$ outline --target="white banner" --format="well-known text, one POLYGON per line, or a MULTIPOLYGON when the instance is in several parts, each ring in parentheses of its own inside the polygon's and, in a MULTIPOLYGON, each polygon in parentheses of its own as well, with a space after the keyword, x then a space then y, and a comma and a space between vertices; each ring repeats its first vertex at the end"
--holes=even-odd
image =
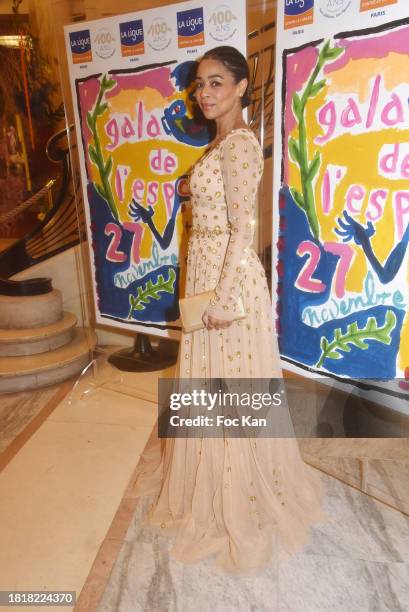
MULTIPOLYGON (((281 0, 278 5, 275 120, 275 158, 274 195, 276 260, 278 264, 275 286, 279 299, 280 348, 285 367, 301 372, 320 373, 338 378, 391 380, 409 378, 408 258, 409 226, 409 157, 407 143, 409 139, 409 3, 405 0, 281 0)), ((397 381, 398 393, 406 394, 406 383, 397 381)))
POLYGON ((96 322, 164 336, 177 336, 180 328, 178 304, 179 287, 183 282, 183 267, 186 238, 183 226, 189 221, 184 202, 189 198, 187 176, 190 168, 202 153, 210 138, 208 127, 199 116, 192 95, 191 77, 195 62, 208 49, 225 44, 234 46, 246 55, 246 16, 244 0, 211 0, 202 5, 188 2, 67 26, 65 33, 76 124, 93 280, 96 322))

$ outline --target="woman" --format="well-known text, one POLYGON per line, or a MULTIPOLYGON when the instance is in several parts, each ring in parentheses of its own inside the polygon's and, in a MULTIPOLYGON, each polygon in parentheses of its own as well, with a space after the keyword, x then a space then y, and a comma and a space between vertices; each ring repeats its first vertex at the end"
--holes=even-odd
MULTIPOLYGON (((216 137, 208 150, 193 168, 190 181, 193 221, 188 251, 186 291, 187 297, 215 288, 215 294, 203 316, 204 328, 189 334, 182 334, 177 369, 178 378, 268 378, 281 376, 278 353, 271 317, 271 302, 263 268, 252 246, 257 189, 263 170, 263 155, 258 141, 243 120, 242 109, 248 105, 249 70, 245 59, 234 47, 222 46, 207 52, 198 64, 196 79, 196 100, 206 119, 214 121, 217 129, 216 137), (235 306, 240 295, 244 303, 247 318, 236 319, 235 306)), ((308 540, 309 524, 322 518, 320 507, 320 483, 313 471, 302 462, 295 439, 263 438, 201 438, 170 439, 147 450, 141 463, 137 487, 141 494, 151 493, 155 496, 148 518, 150 524, 158 526, 161 532, 176 536, 172 554, 182 562, 192 563, 212 553, 219 565, 229 572, 259 568, 268 562, 272 554, 273 534, 278 535, 285 550, 292 552, 308 540)))

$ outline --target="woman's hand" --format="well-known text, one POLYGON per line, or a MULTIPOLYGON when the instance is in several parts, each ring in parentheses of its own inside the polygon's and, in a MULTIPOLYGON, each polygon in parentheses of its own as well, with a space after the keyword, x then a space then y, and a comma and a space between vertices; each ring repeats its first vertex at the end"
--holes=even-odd
POLYGON ((232 321, 229 321, 221 320, 212 316, 207 314, 206 310, 202 318, 203 321, 205 326, 208 330, 213 329, 220 330, 218 329, 223 329, 229 327, 232 323, 232 321))

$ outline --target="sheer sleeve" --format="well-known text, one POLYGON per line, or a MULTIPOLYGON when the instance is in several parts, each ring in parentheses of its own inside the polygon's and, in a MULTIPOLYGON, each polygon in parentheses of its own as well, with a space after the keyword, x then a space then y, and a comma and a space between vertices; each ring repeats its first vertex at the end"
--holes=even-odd
POLYGON ((231 228, 231 232, 218 284, 215 289, 215 296, 211 301, 207 309, 207 314, 223 320, 233 320, 235 315, 235 308, 238 299, 241 294, 246 268, 249 263, 249 248, 253 242, 255 205, 258 185, 263 171, 263 157, 259 144, 251 134, 245 134, 236 132, 227 137, 223 145, 220 161, 226 200, 228 218, 231 228))

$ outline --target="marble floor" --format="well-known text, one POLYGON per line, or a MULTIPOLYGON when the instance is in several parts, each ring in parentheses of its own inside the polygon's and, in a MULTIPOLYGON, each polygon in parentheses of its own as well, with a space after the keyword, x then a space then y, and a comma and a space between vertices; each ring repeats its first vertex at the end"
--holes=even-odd
MULTIPOLYGON (((156 385, 158 373, 113 375, 112 369, 103 359, 73 388, 61 386, 27 394, 0 397, 0 470, 0 541, 0 589, 68 589, 77 591, 77 612, 243 612, 376 612, 409 610, 409 517, 345 484, 322 473, 326 491, 325 509, 331 521, 314 526, 310 543, 303 552, 285 562, 273 561, 265 571, 250 577, 233 577, 222 574, 208 560, 193 566, 183 566, 170 556, 170 542, 142 527, 141 520, 145 503, 136 498, 132 486, 136 466, 156 419, 156 385)), ((173 376, 170 367, 161 376, 173 376)))
POLYGON ((19 436, 33 432, 37 424, 40 425, 45 419, 60 402, 73 384, 73 381, 68 381, 64 384, 54 385, 36 390, 0 395, 0 453, 4 456, 5 452, 18 440, 19 436))
MULTIPOLYGON (((0 396, 0 413, 2 426, 0 460, 0 590, 71 590, 80 595, 99 550, 111 528, 111 524, 127 490, 140 456, 157 418, 157 376, 172 375, 173 370, 138 375, 118 374, 107 362, 104 354, 78 380, 40 391, 0 396)), ((110 550, 109 569, 115 559, 121 540, 117 540, 110 550)), ((132 515, 126 521, 127 528, 132 515)))
POLYGON ((141 513, 148 502, 144 500, 138 505, 98 608, 98 612, 349 612, 378 612, 389 611, 404 612, 409 610, 409 517, 328 476, 323 475, 326 491, 325 510, 331 518, 330 522, 313 527, 311 541, 303 552, 284 562, 272 561, 270 567, 258 575, 250 577, 233 577, 221 574, 209 561, 186 567, 170 556, 170 541, 141 527, 141 513))

